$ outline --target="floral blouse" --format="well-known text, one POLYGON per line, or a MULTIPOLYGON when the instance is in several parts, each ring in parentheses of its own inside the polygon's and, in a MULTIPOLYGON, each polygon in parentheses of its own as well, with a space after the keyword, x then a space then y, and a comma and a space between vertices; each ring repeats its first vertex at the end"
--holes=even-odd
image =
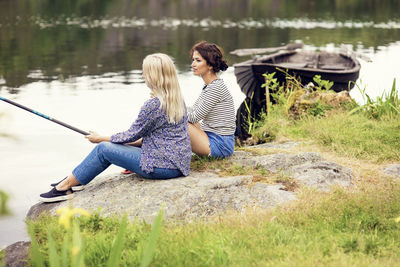
POLYGON ((185 177, 189 175, 191 158, 192 153, 188 131, 188 121, 186 113, 178 123, 169 123, 165 111, 160 109, 161 103, 157 97, 154 97, 144 103, 136 120, 127 131, 117 133, 111 136, 111 143, 126 143, 133 142, 143 137, 140 164, 141 169, 148 173, 152 172, 154 168, 160 168, 179 169, 185 177))

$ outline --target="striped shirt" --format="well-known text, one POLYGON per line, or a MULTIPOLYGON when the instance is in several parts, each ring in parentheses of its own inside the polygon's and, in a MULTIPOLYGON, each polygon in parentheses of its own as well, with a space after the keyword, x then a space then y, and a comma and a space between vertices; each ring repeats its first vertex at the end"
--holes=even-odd
POLYGON ((236 129, 236 120, 234 104, 232 96, 222 79, 216 79, 208 85, 205 85, 200 95, 193 106, 188 109, 188 118, 189 122, 194 123, 200 122, 200 126, 203 131, 207 131, 222 135, 233 135, 236 129))

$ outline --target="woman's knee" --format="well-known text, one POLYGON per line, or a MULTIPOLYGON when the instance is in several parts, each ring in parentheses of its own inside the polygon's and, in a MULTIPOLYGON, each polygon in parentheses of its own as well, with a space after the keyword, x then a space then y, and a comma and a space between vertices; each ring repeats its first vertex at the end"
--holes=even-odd
POLYGON ((104 141, 99 143, 98 143, 95 148, 96 149, 100 151, 102 151, 107 150, 111 148, 113 144, 109 142, 104 141))
POLYGON ((98 157, 102 158, 102 159, 108 155, 113 153, 113 147, 117 144, 115 144, 108 142, 99 142, 94 149, 94 151, 98 157))

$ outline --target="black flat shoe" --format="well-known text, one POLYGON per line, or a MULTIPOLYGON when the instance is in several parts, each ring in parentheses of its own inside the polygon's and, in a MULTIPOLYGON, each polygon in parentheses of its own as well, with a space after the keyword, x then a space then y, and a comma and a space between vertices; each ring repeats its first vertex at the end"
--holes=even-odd
POLYGON ((66 200, 71 199, 74 197, 74 193, 72 189, 70 189, 63 191, 58 191, 55 187, 46 193, 40 194, 40 200, 44 202, 53 202, 62 201, 66 200))
MULTIPOLYGON (((72 190, 75 191, 80 191, 84 189, 84 185, 78 184, 79 185, 72 186, 72 190)), ((59 184, 67 178, 66 176, 65 178, 64 178, 60 181, 56 183, 53 183, 49 186, 53 187, 57 186, 59 184)))

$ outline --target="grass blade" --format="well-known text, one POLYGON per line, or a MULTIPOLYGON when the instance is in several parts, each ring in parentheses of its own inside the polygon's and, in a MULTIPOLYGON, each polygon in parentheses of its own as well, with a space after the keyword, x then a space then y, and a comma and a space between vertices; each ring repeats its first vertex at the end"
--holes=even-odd
POLYGON ((32 224, 28 224, 28 232, 30 236, 31 240, 31 244, 32 260, 32 266, 45 267, 43 257, 40 252, 39 248, 35 235, 32 224))
POLYGON ((73 243, 72 250, 72 266, 75 267, 79 267, 84 266, 84 254, 83 252, 85 247, 84 245, 84 241, 81 236, 79 227, 74 221, 73 225, 72 234, 72 245, 73 243))
POLYGON ((51 267, 59 267, 60 265, 59 259, 59 255, 58 255, 55 242, 53 238, 50 229, 48 232, 48 237, 49 255, 49 263, 51 267))
POLYGON ((140 266, 143 267, 148 267, 151 262, 153 257, 154 251, 155 253, 156 242, 160 234, 163 216, 163 207, 159 212, 157 217, 154 222, 145 250, 142 258, 140 266))
POLYGON ((61 254, 62 266, 64 267, 68 267, 69 265, 68 254, 70 245, 70 241, 68 237, 64 238, 62 250, 61 254))
POLYGON ((107 266, 110 267, 118 266, 121 258, 121 254, 122 252, 125 239, 125 236, 127 228, 127 224, 128 220, 126 216, 122 219, 122 222, 119 231, 115 240, 114 240, 109 259, 108 258, 107 266))

